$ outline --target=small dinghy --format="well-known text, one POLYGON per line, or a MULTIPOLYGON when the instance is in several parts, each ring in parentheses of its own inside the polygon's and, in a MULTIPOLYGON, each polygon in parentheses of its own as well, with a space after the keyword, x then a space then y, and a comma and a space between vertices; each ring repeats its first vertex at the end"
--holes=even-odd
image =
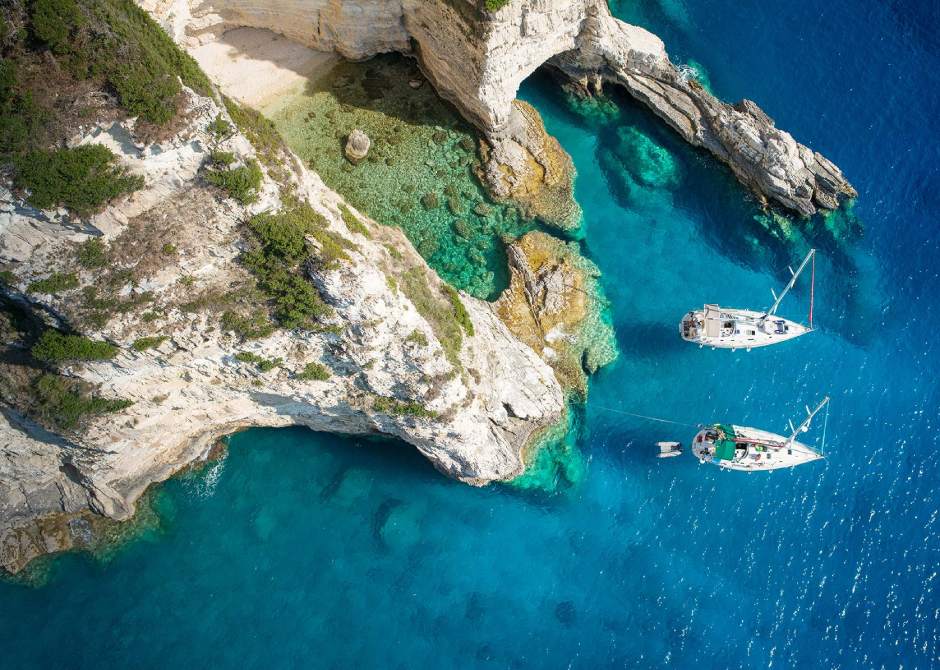
POLYGON ((726 308, 711 304, 705 305, 703 309, 688 312, 680 322, 680 335, 686 341, 705 346, 735 350, 766 346, 793 339, 812 331, 815 270, 815 249, 811 249, 795 272, 790 268, 791 280, 778 297, 772 290, 775 300, 769 309, 763 312, 744 309, 726 308), (813 259, 813 277, 810 296, 809 326, 776 316, 776 312, 785 295, 795 284, 799 275, 813 259))
POLYGON ((676 441, 668 441, 664 442, 656 442, 660 452, 657 456, 659 458, 668 458, 681 455, 681 443, 676 441))
MULTIPOLYGON (((792 432, 789 438, 759 429, 728 424, 715 424, 701 430, 693 439, 692 452, 703 463, 711 463, 727 469, 745 471, 771 470, 792 467, 823 458, 823 453, 796 440, 797 435, 808 430, 813 418, 830 400, 826 396, 813 411, 806 407, 807 417, 796 429, 790 424, 792 432)), ((823 443, 826 438, 824 428, 823 443)))

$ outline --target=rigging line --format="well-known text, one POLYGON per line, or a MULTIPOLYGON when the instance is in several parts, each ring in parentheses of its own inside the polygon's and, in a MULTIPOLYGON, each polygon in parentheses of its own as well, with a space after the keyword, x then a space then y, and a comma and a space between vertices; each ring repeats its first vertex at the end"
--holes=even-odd
POLYGON ((810 300, 809 315, 809 328, 812 329, 813 327, 813 316, 814 296, 815 274, 815 255, 814 253, 812 264, 812 272, 810 300))
POLYGON ((829 411, 829 403, 827 403, 826 410, 826 414, 824 418, 824 422, 822 438, 822 443, 820 449, 820 453, 824 455, 825 451, 826 441, 826 436, 828 423, 829 411))
POLYGON ((578 291, 582 293, 593 300, 601 304, 606 307, 610 307, 611 305, 610 301, 604 298, 594 295, 589 292, 585 290, 575 286, 562 283, 563 288, 566 288, 578 291))
POLYGON ((665 419, 625 411, 598 405, 591 403, 591 407, 602 410, 642 419, 663 423, 679 425, 689 427, 698 427, 698 425, 686 423, 665 419))

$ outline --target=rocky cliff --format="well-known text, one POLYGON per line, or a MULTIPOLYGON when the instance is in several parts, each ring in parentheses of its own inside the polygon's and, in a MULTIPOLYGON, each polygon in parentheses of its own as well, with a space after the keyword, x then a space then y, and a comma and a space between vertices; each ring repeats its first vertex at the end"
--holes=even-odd
MULTIPOLYGON (((170 138, 146 145, 135 142, 132 120, 95 128, 73 139, 76 146, 91 143, 107 145, 134 174, 144 177, 144 188, 83 223, 64 211, 40 212, 3 190, 0 223, 0 259, 12 272, 4 293, 52 325, 118 346, 118 355, 106 361, 65 364, 60 374, 94 386, 98 395, 131 401, 130 408, 91 421, 81 430, 54 435, 7 407, 0 433, 0 565, 14 571, 39 554, 72 546, 87 528, 82 522, 88 510, 119 520, 128 518, 144 489, 204 455, 219 437, 248 426, 306 425, 315 430, 396 437, 415 446, 443 473, 474 485, 511 477, 523 471, 522 452, 533 433, 556 421, 563 411, 563 392, 550 367, 506 328, 489 305, 445 287, 399 231, 381 226, 354 212, 285 150, 280 165, 265 168, 258 201, 248 207, 223 196, 203 179, 210 151, 230 153, 235 161, 249 163, 258 156, 253 145, 238 131, 219 143, 212 124, 232 118, 213 99, 188 92, 183 125, 170 138), (257 213, 281 211, 307 202, 326 233, 306 238, 311 259, 303 270, 332 312, 321 329, 277 329, 260 337, 243 337, 225 326, 226 319, 250 319, 252 280, 238 259, 246 250, 244 222, 257 213), (101 241, 107 264, 84 265, 78 260, 89 239, 101 241), (34 283, 55 273, 76 277, 68 287, 46 293, 34 283), (317 262, 332 241, 340 244, 337 262, 317 262)), ((15 383, 2 390, 16 399, 15 383)), ((3 375, 14 379, 12 366, 3 375)))
MULTIPOLYGON (((585 93, 597 89, 606 81, 623 86, 692 144, 705 148, 730 167, 736 176, 764 203, 771 201, 804 215, 836 208, 842 199, 856 194, 836 165, 775 127, 774 122, 748 99, 731 106, 715 98, 694 80, 683 75, 669 59, 662 41, 647 31, 612 18, 604 0, 515 0, 496 11, 486 11, 478 0, 278 0, 263 3, 252 0, 142 0, 182 40, 201 41, 234 26, 269 28, 317 49, 334 50, 349 58, 365 58, 388 50, 414 54, 437 90, 483 131, 490 148, 486 179, 496 195, 507 197, 520 192, 531 195, 534 183, 551 184, 559 163, 529 114, 512 103, 521 82, 546 62, 580 83, 585 93)), ((543 207, 548 221, 569 228, 577 221, 577 207, 557 205, 559 193, 548 187, 544 199, 556 201, 543 207)))

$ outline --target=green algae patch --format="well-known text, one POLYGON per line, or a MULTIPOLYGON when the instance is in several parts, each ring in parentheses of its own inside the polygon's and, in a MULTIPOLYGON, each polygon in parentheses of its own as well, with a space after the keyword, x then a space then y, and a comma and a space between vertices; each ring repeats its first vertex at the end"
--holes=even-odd
MULTIPOLYGON (((509 281, 501 237, 517 238, 535 226, 535 221, 526 221, 514 205, 492 202, 475 174, 481 167, 476 134, 451 106, 439 98, 412 61, 399 56, 381 56, 364 63, 340 63, 321 79, 311 82, 304 93, 272 114, 272 121, 290 147, 330 186, 361 212, 380 223, 400 227, 420 254, 448 283, 476 297, 493 300, 509 281), (355 165, 346 159, 343 150, 347 136, 357 128, 368 134, 372 144, 367 157, 355 165)), ((363 232, 353 223, 354 232, 363 232)))
POLYGON ((613 194, 624 206, 631 206, 643 194, 647 195, 657 192, 668 193, 675 190, 683 180, 682 171, 677 160, 670 151, 634 126, 623 126, 617 129, 611 141, 602 143, 598 146, 598 161, 607 179, 613 194))

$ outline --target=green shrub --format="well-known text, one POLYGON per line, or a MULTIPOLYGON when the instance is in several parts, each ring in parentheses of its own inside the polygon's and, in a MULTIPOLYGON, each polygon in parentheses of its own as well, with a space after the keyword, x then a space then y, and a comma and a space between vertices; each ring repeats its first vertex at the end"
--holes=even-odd
POLYGON ((420 418, 436 418, 438 415, 435 411, 429 410, 419 403, 412 401, 407 402, 392 398, 381 396, 376 396, 374 400, 373 407, 376 411, 390 415, 405 416, 412 416, 420 418))
POLYGON ((102 77, 115 89, 122 106, 129 112, 155 124, 165 123, 175 116, 180 88, 179 79, 198 92, 207 95, 211 93, 211 85, 194 60, 179 49, 169 36, 132 0, 35 0, 31 3, 30 24, 33 37, 50 48, 77 78, 102 77))
POLYGON ((31 19, 33 32, 36 38, 47 44, 53 52, 60 54, 68 52, 78 30, 84 26, 86 21, 75 0, 34 0, 32 4, 31 19))
POLYGON ((404 341, 417 344, 421 346, 428 346, 429 342, 425 334, 415 328, 404 341))
POLYGON ((16 283, 17 279, 16 275, 10 270, 2 270, 0 273, 0 284, 4 284, 9 286, 13 286, 16 283))
POLYGON ((262 163, 270 169, 274 169, 278 163, 278 157, 284 150, 284 143, 273 122, 256 111, 247 107, 240 105, 228 97, 223 96, 223 101, 229 114, 236 125, 251 143, 262 163))
POLYGON ((161 248, 161 253, 164 255, 172 255, 177 252, 177 248, 174 244, 170 243, 165 243, 161 248))
POLYGON ((167 336, 147 336, 137 339, 132 343, 132 347, 135 351, 142 352, 158 346, 168 339, 167 336))
POLYGON ((118 352, 118 348, 104 341, 97 341, 75 335, 66 335, 52 329, 47 329, 40 337, 31 350, 33 357, 41 361, 49 363, 56 363, 66 361, 87 361, 112 359, 118 352))
POLYGON ((369 239, 371 239, 371 234, 366 226, 346 205, 341 203, 339 206, 341 215, 344 222, 349 230, 360 234, 369 239))
POLYGON ((235 162, 236 158, 234 153, 220 150, 213 150, 210 154, 210 160, 215 166, 225 167, 230 165, 235 162))
POLYGON ((205 176, 208 182, 224 190, 231 197, 243 205, 247 205, 257 201, 259 191, 263 177, 261 169, 257 161, 249 159, 244 166, 232 168, 211 168, 206 171, 205 176))
POLYGON ((487 10, 492 11, 497 11, 505 6, 509 4, 510 0, 485 0, 484 4, 487 10))
POLYGON ((43 129, 49 118, 49 113, 35 102, 31 92, 20 90, 17 78, 17 64, 13 59, 0 59, 0 154, 5 157, 23 150, 28 146, 32 146, 43 137, 43 129))
POLYGON ((175 74, 165 68, 164 64, 128 61, 116 65, 109 78, 118 95, 122 106, 134 116, 139 116, 149 122, 160 125, 165 124, 176 116, 178 104, 175 102, 181 92, 181 85, 175 74))
POLYGON ((316 362, 311 362, 306 364, 302 372, 298 373, 296 377, 301 380, 324 381, 328 380, 331 376, 331 371, 325 366, 316 362))
POLYGON ((235 355, 237 361, 255 364, 258 370, 263 373, 271 370, 281 365, 284 361, 280 358, 270 359, 266 359, 251 352, 240 352, 235 355))
POLYGON ((275 317, 280 325, 289 328, 312 327, 313 322, 320 321, 332 314, 332 310, 326 305, 313 285, 300 274, 300 263, 310 256, 305 237, 313 237, 320 246, 316 256, 322 267, 333 268, 342 260, 349 260, 346 250, 357 248, 350 241, 326 229, 326 220, 305 203, 276 214, 262 213, 251 218, 247 225, 253 236, 252 249, 242 256, 242 261, 258 280, 258 287, 272 299, 275 317))
POLYGON ((61 273, 55 272, 44 279, 31 282, 27 288, 28 292, 42 294, 50 294, 54 295, 60 292, 76 288, 79 284, 78 280, 75 274, 71 273, 61 273))
POLYGON ((86 216, 100 210, 104 205, 117 196, 140 189, 144 182, 143 177, 128 175, 123 167, 112 165, 116 156, 108 149, 100 145, 84 145, 79 147, 45 151, 34 151, 18 157, 13 161, 16 168, 15 183, 17 187, 29 190, 28 203, 40 209, 48 209, 54 206, 63 205, 81 216, 86 216))
POLYGON ((445 284, 443 289, 451 303, 455 317, 457 321, 469 336, 474 336, 474 325, 465 307, 460 298, 458 291, 450 285, 445 284))
POLYGON ((232 311, 227 311, 222 314, 221 324, 223 329, 234 333, 246 340, 266 337, 274 331, 274 326, 270 321, 267 314, 262 312, 255 312, 248 316, 242 315, 232 311))
POLYGON ((76 256, 78 263, 83 267, 89 269, 100 268, 107 264, 107 257, 105 243, 99 238, 95 237, 87 240, 79 246, 76 256))
POLYGON ((37 404, 35 410, 39 418, 61 429, 70 429, 78 427, 85 419, 97 415, 119 411, 128 407, 134 403, 124 399, 109 399, 90 394, 88 385, 78 380, 72 380, 56 375, 47 373, 42 375, 32 384, 37 404))
POLYGON ((228 137, 232 134, 232 126, 220 114, 209 124, 208 129, 215 139, 220 141, 228 137))

